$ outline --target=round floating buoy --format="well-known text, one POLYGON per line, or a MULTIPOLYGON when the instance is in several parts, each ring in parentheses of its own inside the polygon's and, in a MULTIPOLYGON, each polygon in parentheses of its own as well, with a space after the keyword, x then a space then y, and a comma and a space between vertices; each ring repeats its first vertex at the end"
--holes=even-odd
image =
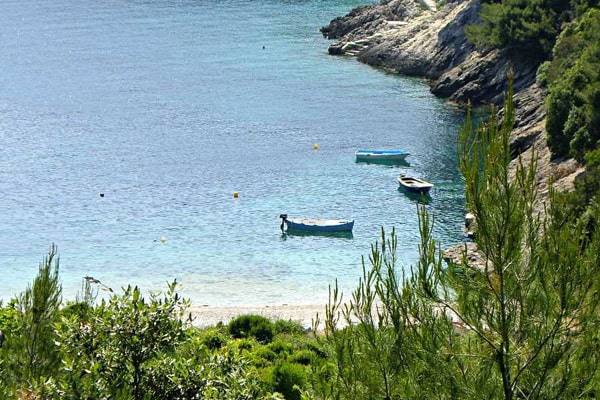
POLYGON ((104 197, 104 193, 100 193, 100 197, 104 197))
POLYGON ((163 235, 160 240, 162 244, 163 242, 163 245, 166 241, 166 239, 163 235))
POLYGON ((318 150, 319 148, 319 146, 316 142, 313 146, 314 151, 315 150, 318 150))
POLYGON ((233 195, 233 197, 237 199, 239 197, 239 193, 238 192, 234 192, 233 195))

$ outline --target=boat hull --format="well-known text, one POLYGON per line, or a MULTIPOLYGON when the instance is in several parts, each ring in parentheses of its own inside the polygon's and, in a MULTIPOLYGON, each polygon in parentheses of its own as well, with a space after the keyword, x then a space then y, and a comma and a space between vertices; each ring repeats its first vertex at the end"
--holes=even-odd
POLYGON ((408 152, 401 150, 359 150, 355 152, 356 160, 359 161, 371 162, 384 161, 404 161, 409 154, 408 152))
POLYGON ((416 188, 408 186, 402 185, 401 184, 401 188, 409 193, 414 194, 429 194, 429 193, 431 189, 430 187, 420 188, 416 188))
POLYGON ((414 194, 418 194, 427 195, 433 187, 433 184, 417 178, 407 177, 403 175, 399 175, 398 180, 399 186, 404 190, 410 193, 414 194))
POLYGON ((288 230, 292 231, 313 232, 317 233, 338 232, 351 232, 353 228, 354 222, 353 220, 326 220, 304 219, 292 218, 294 219, 286 219, 285 222, 288 230))

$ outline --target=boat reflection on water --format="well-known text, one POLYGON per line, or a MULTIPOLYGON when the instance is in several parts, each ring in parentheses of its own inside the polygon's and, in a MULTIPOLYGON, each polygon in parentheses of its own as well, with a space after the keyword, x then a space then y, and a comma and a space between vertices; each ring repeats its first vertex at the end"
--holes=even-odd
POLYGON ((409 167, 410 165, 409 161, 403 160, 397 160, 375 159, 357 159, 355 162, 358 164, 372 164, 383 165, 393 167, 409 167))
POLYGON ((301 237, 317 237, 332 238, 352 240, 353 238, 353 232, 351 231, 322 232, 297 230, 289 229, 281 233, 281 240, 287 240, 288 238, 301 237))
POLYGON ((431 204, 432 200, 431 194, 427 193, 427 194, 411 192, 407 190, 402 187, 399 187, 398 190, 400 192, 406 197, 413 201, 414 202, 422 204, 427 205, 431 204))

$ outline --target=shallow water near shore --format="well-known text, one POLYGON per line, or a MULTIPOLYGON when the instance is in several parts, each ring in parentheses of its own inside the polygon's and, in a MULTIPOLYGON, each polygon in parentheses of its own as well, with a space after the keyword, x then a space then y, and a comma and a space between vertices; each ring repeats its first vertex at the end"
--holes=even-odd
POLYGON ((80 2, 43 0, 34 2, 4 1, 0 22, 2 72, 0 78, 0 258, 3 268, 0 297, 4 302, 27 288, 52 242, 58 246, 65 299, 74 299, 85 276, 92 276, 115 290, 130 283, 147 292, 163 290, 175 279, 181 284, 179 292, 197 305, 229 306, 326 303, 329 286, 337 282, 345 292, 353 289, 362 273, 361 256, 368 260, 371 245, 380 238, 381 228, 397 230, 399 259, 407 270, 418 258, 419 233, 416 202, 398 189, 397 177, 403 170, 435 183, 427 207, 436 219, 435 235, 443 247, 462 240, 463 192, 456 156, 456 136, 464 114, 431 95, 424 81, 399 77, 359 63, 353 58, 332 57, 318 29, 361 3, 357 1, 175 1, 80 2), (281 212, 296 217, 355 219, 354 231, 350 237, 290 235, 279 230, 281 212), (404 149, 411 153, 405 166, 356 163, 353 152, 360 148, 404 149))

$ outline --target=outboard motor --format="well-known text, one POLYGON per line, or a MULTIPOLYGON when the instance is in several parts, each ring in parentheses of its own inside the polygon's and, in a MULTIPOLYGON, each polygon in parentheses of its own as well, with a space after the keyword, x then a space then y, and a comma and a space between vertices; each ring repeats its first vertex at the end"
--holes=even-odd
POLYGON ((284 230, 285 221, 287 220, 287 214, 280 214, 280 216, 279 216, 282 220, 280 227, 280 228, 283 232, 284 230))

